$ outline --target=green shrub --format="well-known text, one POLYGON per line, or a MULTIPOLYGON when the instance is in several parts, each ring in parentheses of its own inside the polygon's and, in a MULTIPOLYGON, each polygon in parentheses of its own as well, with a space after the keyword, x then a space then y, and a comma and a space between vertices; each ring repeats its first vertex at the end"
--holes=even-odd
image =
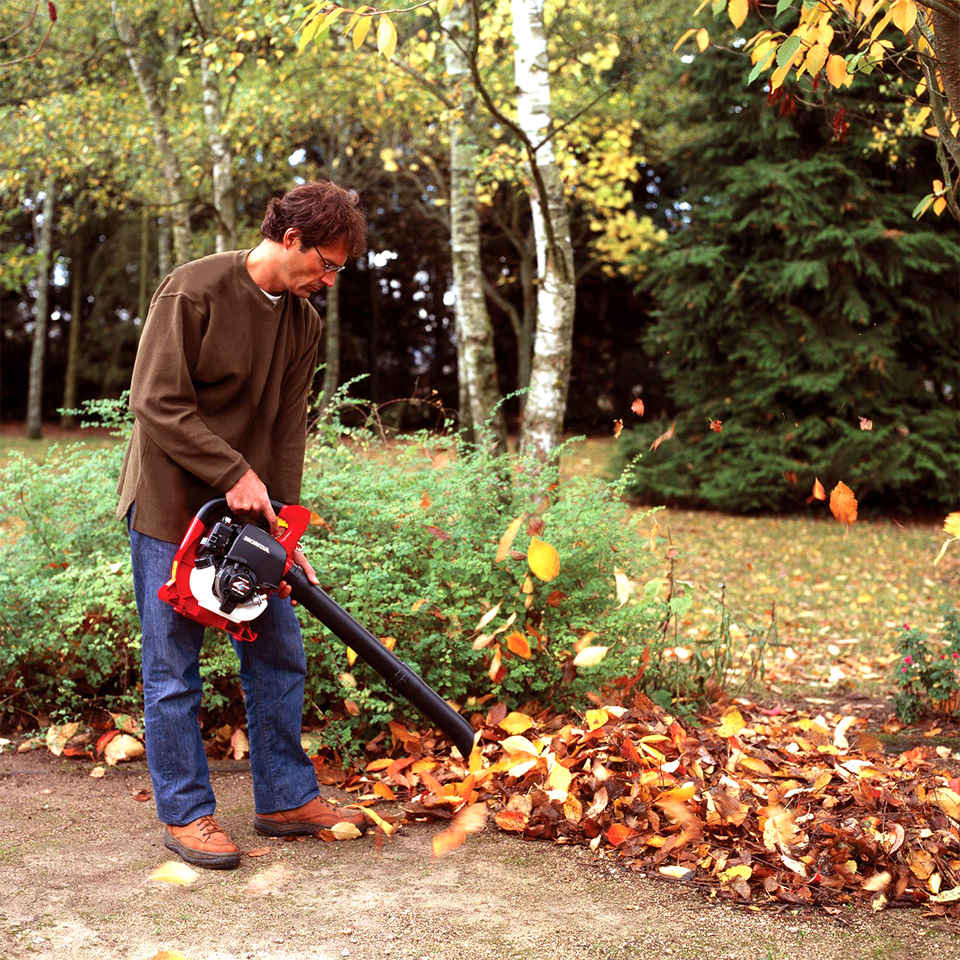
POLYGON ((960 699, 957 695, 960 690, 960 613, 948 607, 945 612, 942 642, 932 643, 925 632, 904 625, 897 642, 899 657, 895 662, 893 678, 897 686, 895 708, 898 716, 905 722, 913 722, 924 713, 933 712, 960 715, 960 699))

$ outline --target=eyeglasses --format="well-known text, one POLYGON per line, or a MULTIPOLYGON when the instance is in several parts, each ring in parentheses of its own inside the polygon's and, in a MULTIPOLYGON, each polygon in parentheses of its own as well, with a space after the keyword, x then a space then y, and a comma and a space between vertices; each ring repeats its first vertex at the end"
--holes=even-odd
POLYGON ((347 264, 338 265, 327 260, 320 251, 318 247, 314 247, 320 258, 325 274, 336 274, 346 269, 347 264))

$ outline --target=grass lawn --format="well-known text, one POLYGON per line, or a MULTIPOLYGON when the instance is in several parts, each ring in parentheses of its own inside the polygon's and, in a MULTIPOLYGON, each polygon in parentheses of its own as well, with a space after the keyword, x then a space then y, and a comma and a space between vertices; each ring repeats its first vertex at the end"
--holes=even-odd
MULTIPOLYGON (((936 634, 944 604, 960 602, 960 549, 950 549, 937 566, 932 564, 943 541, 942 519, 907 523, 884 516, 860 519, 848 529, 833 519, 825 503, 815 502, 792 515, 744 516, 669 508, 658 512, 646 522, 676 547, 674 576, 692 586, 695 596, 693 607, 678 629, 677 642, 682 645, 706 636, 717 623, 722 596, 734 623, 732 634, 746 646, 751 635, 766 630, 775 614, 779 640, 766 655, 768 689, 773 693, 892 695, 891 675, 897 634, 905 623, 936 634)), ((610 438, 590 438, 572 445, 563 466, 570 473, 603 473, 613 445, 610 438)))

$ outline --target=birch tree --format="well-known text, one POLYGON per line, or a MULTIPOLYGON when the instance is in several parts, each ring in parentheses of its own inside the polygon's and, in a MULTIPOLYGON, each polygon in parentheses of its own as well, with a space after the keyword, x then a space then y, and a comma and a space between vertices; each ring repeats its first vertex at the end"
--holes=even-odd
POLYGON ((177 263, 187 262, 192 256, 192 240, 189 213, 189 201, 179 161, 175 152, 158 88, 156 71, 143 48, 120 0, 111 0, 111 8, 116 29, 125 50, 126 56, 149 115, 154 143, 161 162, 166 184, 165 189, 170 206, 171 226, 173 238, 174 257, 177 263))
POLYGON ((469 26, 471 10, 465 5, 453 8, 447 22, 448 30, 444 47, 447 73, 459 93, 459 109, 452 112, 450 127, 450 231, 453 274, 456 297, 458 368, 461 391, 461 417, 468 420, 475 433, 490 418, 489 433, 485 439, 493 454, 506 451, 506 428, 500 399, 492 327, 486 305, 481 255, 480 228, 476 188, 476 168, 478 151, 474 123, 477 106, 476 93, 469 79, 469 62, 463 46, 474 33, 469 26))
POLYGON ((543 0, 512 0, 518 123, 533 151, 530 174, 536 189, 531 189, 531 203, 537 252, 537 321, 529 389, 526 400, 520 449, 543 458, 560 442, 569 386, 575 298, 574 269, 567 204, 551 138, 551 111, 546 32, 543 15, 543 0))
POLYGON ((201 31, 200 54, 201 82, 203 94, 203 108, 212 167, 213 202, 217 219, 216 250, 220 252, 233 249, 236 244, 236 203, 232 164, 232 154, 228 140, 223 131, 224 113, 218 76, 212 56, 216 41, 214 37, 214 18, 209 0, 192 0, 194 14, 201 31))
POLYGON ((27 407, 26 434, 30 439, 38 439, 42 436, 43 394, 43 380, 49 308, 49 280, 52 250, 53 223, 56 183, 55 177, 52 171, 46 175, 44 183, 44 196, 38 234, 38 244, 39 260, 37 274, 37 295, 33 336, 30 359, 27 407))

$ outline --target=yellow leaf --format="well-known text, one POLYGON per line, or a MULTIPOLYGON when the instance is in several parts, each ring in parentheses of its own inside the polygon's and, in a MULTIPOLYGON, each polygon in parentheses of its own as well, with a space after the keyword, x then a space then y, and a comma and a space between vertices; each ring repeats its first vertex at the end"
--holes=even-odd
POLYGON ((506 738, 500 743, 501 748, 512 758, 518 755, 535 757, 539 756, 539 752, 536 746, 528 739, 521 735, 514 735, 506 738))
POLYGON ((708 31, 704 28, 700 28, 696 34, 696 41, 699 52, 704 52, 710 44, 708 31))
POLYGON ((594 709, 585 711, 584 718, 587 724, 588 730, 593 730, 601 727, 609 721, 610 716, 606 710, 602 709, 594 709))
POLYGON ((355 663, 357 659, 357 655, 355 651, 347 645, 346 651, 348 666, 352 667, 355 663))
POLYGON ((729 0, 728 7, 728 14, 731 21, 736 29, 740 28, 746 19, 749 8, 749 4, 748 0, 729 0))
POLYGON ((362 836, 361 831, 353 824, 346 821, 337 823, 331 828, 331 832, 334 836, 336 840, 340 841, 356 839, 362 836))
POLYGON ((847 81, 848 75, 846 63, 843 57, 834 54, 829 56, 826 67, 826 75, 828 80, 832 86, 837 87, 843 85, 847 81))
POLYGON ((739 879, 748 880, 752 874, 752 867, 742 864, 726 869, 719 874, 719 878, 722 883, 728 883, 734 880, 739 879))
MULTIPOLYGON (((361 807, 361 812, 366 816, 378 827, 383 831, 385 835, 390 836, 396 828, 385 820, 373 810, 366 807, 361 807)), ((374 786, 385 786, 379 783, 374 786)))
POLYGON ((946 518, 943 525, 944 531, 954 537, 960 538, 960 512, 951 512, 946 518))
POLYGON ((514 735, 521 734, 534 725, 533 719, 525 714, 517 712, 511 712, 497 725, 509 734, 514 735))
POLYGON ((554 794, 550 799, 554 799, 566 801, 573 776, 569 769, 559 763, 555 763, 548 776, 547 781, 547 787, 550 792, 554 794))
POLYGON ((947 787, 937 787, 927 793, 927 801, 940 807, 947 816, 956 821, 960 821, 960 794, 947 787))
POLYGON ((559 554, 553 546, 536 537, 532 537, 528 550, 527 558, 530 569, 541 581, 548 582, 556 577, 559 573, 559 554))
POLYGON ((199 875, 192 868, 182 861, 167 861, 152 871, 149 876, 149 880, 184 886, 189 886, 197 880, 199 875))
POLYGON ((934 201, 933 206, 934 213, 939 217, 947 206, 947 202, 946 198, 941 196, 934 201))
POLYGON ((770 83, 770 87, 771 91, 777 90, 782 84, 792 65, 792 60, 778 67, 771 76, 770 83))
POLYGON ((673 48, 673 52, 676 52, 683 44, 683 43, 697 32, 697 28, 690 28, 677 40, 673 48))
POLYGON ((396 29, 391 19, 385 14, 381 14, 378 27, 377 36, 377 42, 378 50, 387 60, 391 59, 395 51, 398 37, 396 29))
POLYGON ((355 50, 359 48, 366 39, 372 23, 372 17, 368 16, 362 16, 356 26, 353 33, 353 46, 355 50))
POLYGON ((609 650, 609 646, 589 646, 578 653, 574 659, 573 664, 577 667, 590 667, 595 666, 603 660, 609 650))
POLYGON ((510 549, 524 519, 526 514, 522 514, 511 521, 499 542, 495 562, 499 563, 506 559, 509 555, 510 549))
POLYGON ((821 43, 817 43, 812 47, 808 53, 804 64, 807 71, 811 76, 816 76, 823 68, 829 54, 829 50, 827 46, 821 43))
POLYGON ((736 707, 730 707, 724 714, 716 731, 717 735, 724 738, 737 735, 746 725, 742 716, 736 707))

